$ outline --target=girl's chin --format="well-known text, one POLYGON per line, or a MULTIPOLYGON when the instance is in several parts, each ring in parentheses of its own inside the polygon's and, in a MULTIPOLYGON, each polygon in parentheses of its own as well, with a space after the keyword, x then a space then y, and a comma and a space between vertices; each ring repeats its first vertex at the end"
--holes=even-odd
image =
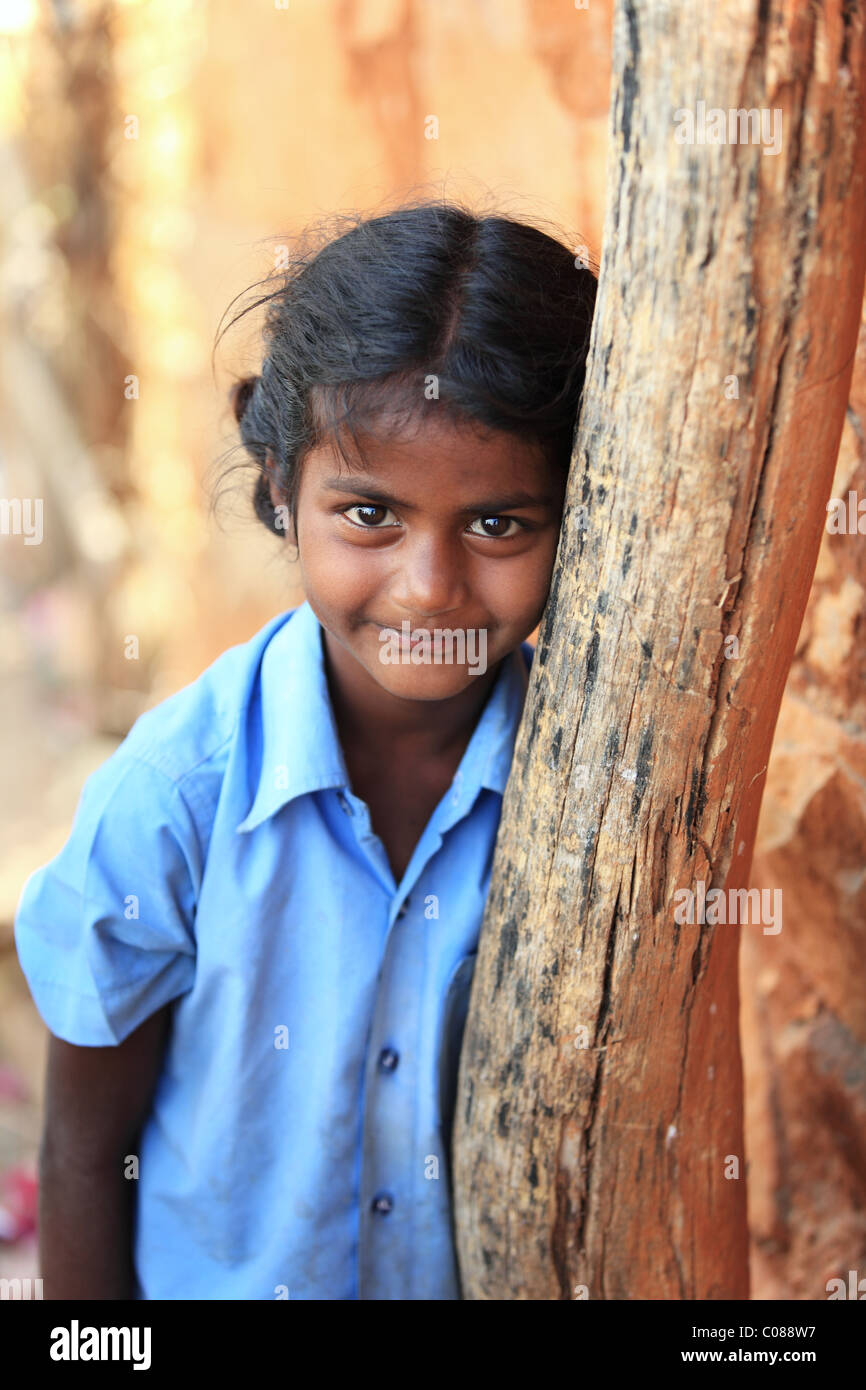
POLYGON ((381 663, 374 673, 379 684, 393 693, 415 698, 443 698, 460 693, 481 675, 481 671, 467 666, 393 663, 381 663))

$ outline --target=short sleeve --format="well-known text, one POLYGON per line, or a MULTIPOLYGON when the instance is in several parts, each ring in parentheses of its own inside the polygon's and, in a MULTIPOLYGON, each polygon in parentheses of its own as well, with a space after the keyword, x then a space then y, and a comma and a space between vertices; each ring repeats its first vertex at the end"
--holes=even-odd
POLYGON ((158 768, 124 753, 123 745, 85 781, 68 841, 56 857, 27 878, 19 898, 14 927, 17 955, 38 1011, 50 1031, 63 1040, 83 1046, 117 1045, 158 1008, 192 988, 195 970, 194 917, 201 866, 196 826, 176 783, 158 768))

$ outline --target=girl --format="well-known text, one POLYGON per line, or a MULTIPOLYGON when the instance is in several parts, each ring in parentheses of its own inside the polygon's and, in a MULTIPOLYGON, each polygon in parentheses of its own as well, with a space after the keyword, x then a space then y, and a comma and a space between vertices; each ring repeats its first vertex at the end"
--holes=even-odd
POLYGON ((529 225, 437 201, 360 219, 279 274, 268 304, 262 374, 237 385, 232 396, 243 443, 256 462, 255 512, 297 549, 305 601, 217 659, 196 681, 143 715, 114 754, 85 782, 70 838, 58 856, 26 881, 16 917, 16 947, 36 1004, 51 1033, 41 1171, 40 1240, 45 1297, 57 1299, 459 1299, 451 1209, 450 1141, 460 1044, 499 818, 538 625, 550 588, 595 296, 595 276, 558 241, 529 225))

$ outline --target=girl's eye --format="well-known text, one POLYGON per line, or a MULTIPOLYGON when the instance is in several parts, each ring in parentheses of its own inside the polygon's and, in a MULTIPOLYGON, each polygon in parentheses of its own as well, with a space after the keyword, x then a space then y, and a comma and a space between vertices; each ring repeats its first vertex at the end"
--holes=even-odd
MULTIPOLYGON (((374 504, 354 504, 348 508, 344 509, 342 514, 348 518, 348 513, 352 511, 361 513, 382 512, 388 513, 390 509, 374 504)), ((359 522, 352 522, 351 524, 359 526, 363 529, 384 529, 380 526, 368 525, 366 519, 359 522)))
POLYGON ((495 532, 488 531, 480 532, 474 532, 473 534, 485 536, 492 539, 513 538, 522 527, 522 523, 515 518, 491 516, 477 519, 484 526, 491 522, 500 526, 507 526, 513 524, 518 528, 518 531, 508 533, 503 531, 495 532))

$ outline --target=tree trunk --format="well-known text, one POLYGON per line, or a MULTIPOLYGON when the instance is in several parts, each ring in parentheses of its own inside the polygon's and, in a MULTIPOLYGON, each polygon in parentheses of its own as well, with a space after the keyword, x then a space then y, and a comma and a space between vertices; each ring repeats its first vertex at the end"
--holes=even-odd
POLYGON ((454 1137, 455 1220, 465 1299, 704 1299, 749 1297, 737 970, 740 923, 771 943, 783 922, 778 886, 748 913, 744 896, 771 740, 817 557, 851 375, 866 256, 864 0, 791 7, 775 0, 696 8, 684 0, 619 0, 615 11, 611 126, 603 255, 588 373, 556 563, 505 799, 461 1055, 454 1137), (712 143, 710 107, 724 112, 724 143, 712 143), (735 112, 764 114, 760 138, 735 112))

